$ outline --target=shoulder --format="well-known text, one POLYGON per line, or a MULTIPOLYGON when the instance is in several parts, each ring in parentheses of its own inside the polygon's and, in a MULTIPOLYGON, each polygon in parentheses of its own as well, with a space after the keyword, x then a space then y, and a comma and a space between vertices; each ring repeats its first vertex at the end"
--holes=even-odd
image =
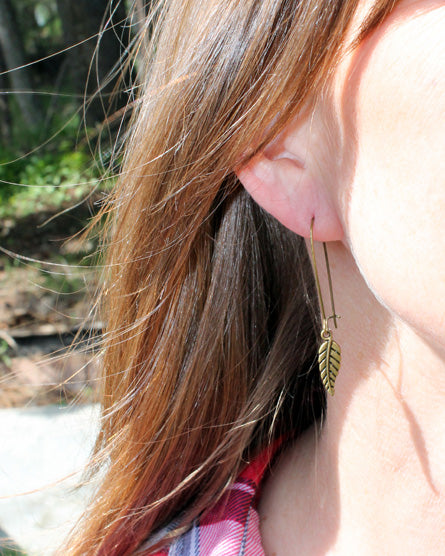
POLYGON ((152 556, 264 556, 260 531, 259 516, 256 508, 262 480, 274 454, 276 453, 279 443, 275 445, 265 450, 247 466, 237 479, 229 488, 225 496, 204 516, 193 523, 190 529, 173 541, 169 548, 152 556))

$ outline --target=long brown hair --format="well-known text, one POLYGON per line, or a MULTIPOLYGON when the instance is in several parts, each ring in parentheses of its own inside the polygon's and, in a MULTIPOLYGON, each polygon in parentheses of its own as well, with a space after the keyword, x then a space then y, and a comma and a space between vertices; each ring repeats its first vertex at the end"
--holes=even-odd
MULTIPOLYGON (((144 60, 139 87, 139 105, 133 117, 120 178, 107 206, 106 273, 102 302, 107 327, 104 337, 102 414, 101 429, 93 460, 105 473, 100 489, 62 554, 116 556, 135 554, 145 539, 177 517, 176 535, 217 501, 250 458, 279 435, 296 435, 322 415, 325 398, 313 365, 316 350, 315 313, 308 301, 313 295, 313 282, 304 242, 257 207, 238 182, 233 170, 269 141, 324 88, 359 0, 168 0, 152 8, 157 20, 149 50, 138 51, 144 60)), ((378 0, 365 28, 371 30, 391 9, 395 1, 378 0)), ((168 540, 164 535, 151 549, 157 549, 168 540)))

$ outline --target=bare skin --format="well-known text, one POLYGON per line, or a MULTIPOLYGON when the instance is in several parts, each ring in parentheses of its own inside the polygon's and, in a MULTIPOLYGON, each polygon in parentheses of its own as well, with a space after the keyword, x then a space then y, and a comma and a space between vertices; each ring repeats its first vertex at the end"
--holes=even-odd
MULTIPOLYGON (((327 417, 321 429, 312 428, 282 456, 265 485, 259 508, 263 543, 267 556, 322 555, 444 555, 445 538, 445 52, 445 6, 443 0, 402 0, 388 20, 353 52, 346 54, 336 71, 330 90, 318 105, 310 120, 291 122, 286 130, 238 176, 255 199, 290 229, 308 237, 311 217, 315 217, 315 240, 328 242, 337 311, 342 317, 333 338, 342 346, 343 359, 334 397, 329 399, 327 417)), ((364 0, 350 32, 352 36, 372 6, 371 0, 364 0)), ((326 283, 322 284, 326 303, 329 299, 326 283)), ((318 261, 323 261, 321 247, 317 248, 318 261)))
MULTIPOLYGON (((336 386, 336 395, 329 399, 327 418, 320 433, 314 427, 283 455, 265 485, 259 508, 263 544, 267 556, 320 555, 443 555, 445 537, 445 358, 402 322, 390 314, 370 295, 366 285, 357 273, 339 276, 338 261, 333 270, 335 276, 349 284, 348 295, 337 294, 338 306, 343 308, 341 321, 334 337, 342 346, 343 362, 336 386)), ((347 253, 342 246, 330 250, 330 256, 337 261, 347 253)))

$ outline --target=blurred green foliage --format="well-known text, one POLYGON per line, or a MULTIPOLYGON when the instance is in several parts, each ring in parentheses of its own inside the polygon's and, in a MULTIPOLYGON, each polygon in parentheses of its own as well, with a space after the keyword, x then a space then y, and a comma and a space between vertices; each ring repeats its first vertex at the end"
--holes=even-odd
POLYGON ((40 53, 48 52, 48 40, 53 48, 62 45, 62 27, 60 18, 58 13, 56 0, 21 0, 14 2, 14 4, 19 20, 24 28, 24 46, 27 53, 34 59, 38 59, 40 53))
POLYGON ((0 556, 25 556, 27 555, 23 552, 19 550, 8 548, 1 548, 0 546, 0 556))
MULTIPOLYGON (((84 121, 84 109, 87 105, 82 94, 84 82, 77 83, 79 90, 73 90, 73 82, 68 77, 72 59, 79 53, 75 46, 66 51, 67 43, 58 0, 12 0, 20 30, 27 62, 35 85, 34 93, 44 116, 42 123, 37 129, 31 129, 25 123, 12 84, 8 82, 8 71, 5 75, 7 89, 0 110, 0 116, 6 122, 0 135, 0 219, 19 219, 35 212, 53 212, 77 203, 91 193, 97 184, 101 173, 101 168, 92 152, 96 149, 100 134, 101 121, 93 122, 88 129, 84 121)), ((114 140, 112 132, 107 140, 107 147, 110 151, 114 140)), ((94 51, 94 40, 88 43, 94 51)), ((104 14, 108 2, 103 2, 104 14)))
POLYGON ((97 173, 89 155, 81 150, 74 150, 69 141, 62 142, 57 150, 52 152, 36 153, 13 160, 2 153, 0 160, 0 218, 19 218, 38 211, 53 210, 62 206, 67 202, 76 202, 88 195, 94 187, 97 177, 97 173))
MULTIPOLYGON (((0 362, 7 366, 8 367, 10 366, 11 360, 9 352, 10 352, 10 348, 8 344, 4 339, 0 339, 0 362)), ((0 551, 0 556, 4 553, 0 551)))
MULTIPOLYGON (((53 97, 53 77, 48 63, 48 69, 44 66, 34 72, 39 100, 45 108, 46 119, 41 129, 30 131, 24 124, 14 95, 8 95, 8 105, 10 124, 10 135, 0 148, 0 219, 24 217, 33 212, 56 209, 69 202, 76 202, 87 195, 98 175, 86 144, 79 144, 81 121, 79 114, 78 100, 57 91, 53 97), (50 95, 40 94, 49 91, 50 95)), ((30 60, 37 60, 59 50, 63 45, 61 20, 58 14, 56 0, 22 0, 13 2, 20 23, 25 50, 30 60)))

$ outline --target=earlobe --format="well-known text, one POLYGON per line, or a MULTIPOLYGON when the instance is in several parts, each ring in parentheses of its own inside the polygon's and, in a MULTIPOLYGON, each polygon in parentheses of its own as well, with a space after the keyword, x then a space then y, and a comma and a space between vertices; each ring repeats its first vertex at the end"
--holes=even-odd
POLYGON ((342 226, 326 192, 317 181, 309 169, 290 153, 282 152, 278 154, 275 150, 272 154, 266 147, 265 151, 259 153, 244 166, 236 171, 238 178, 249 193, 258 204, 288 228, 299 235, 308 238, 309 236, 312 218, 315 218, 314 239, 318 241, 330 241, 341 240, 343 236, 342 226))

